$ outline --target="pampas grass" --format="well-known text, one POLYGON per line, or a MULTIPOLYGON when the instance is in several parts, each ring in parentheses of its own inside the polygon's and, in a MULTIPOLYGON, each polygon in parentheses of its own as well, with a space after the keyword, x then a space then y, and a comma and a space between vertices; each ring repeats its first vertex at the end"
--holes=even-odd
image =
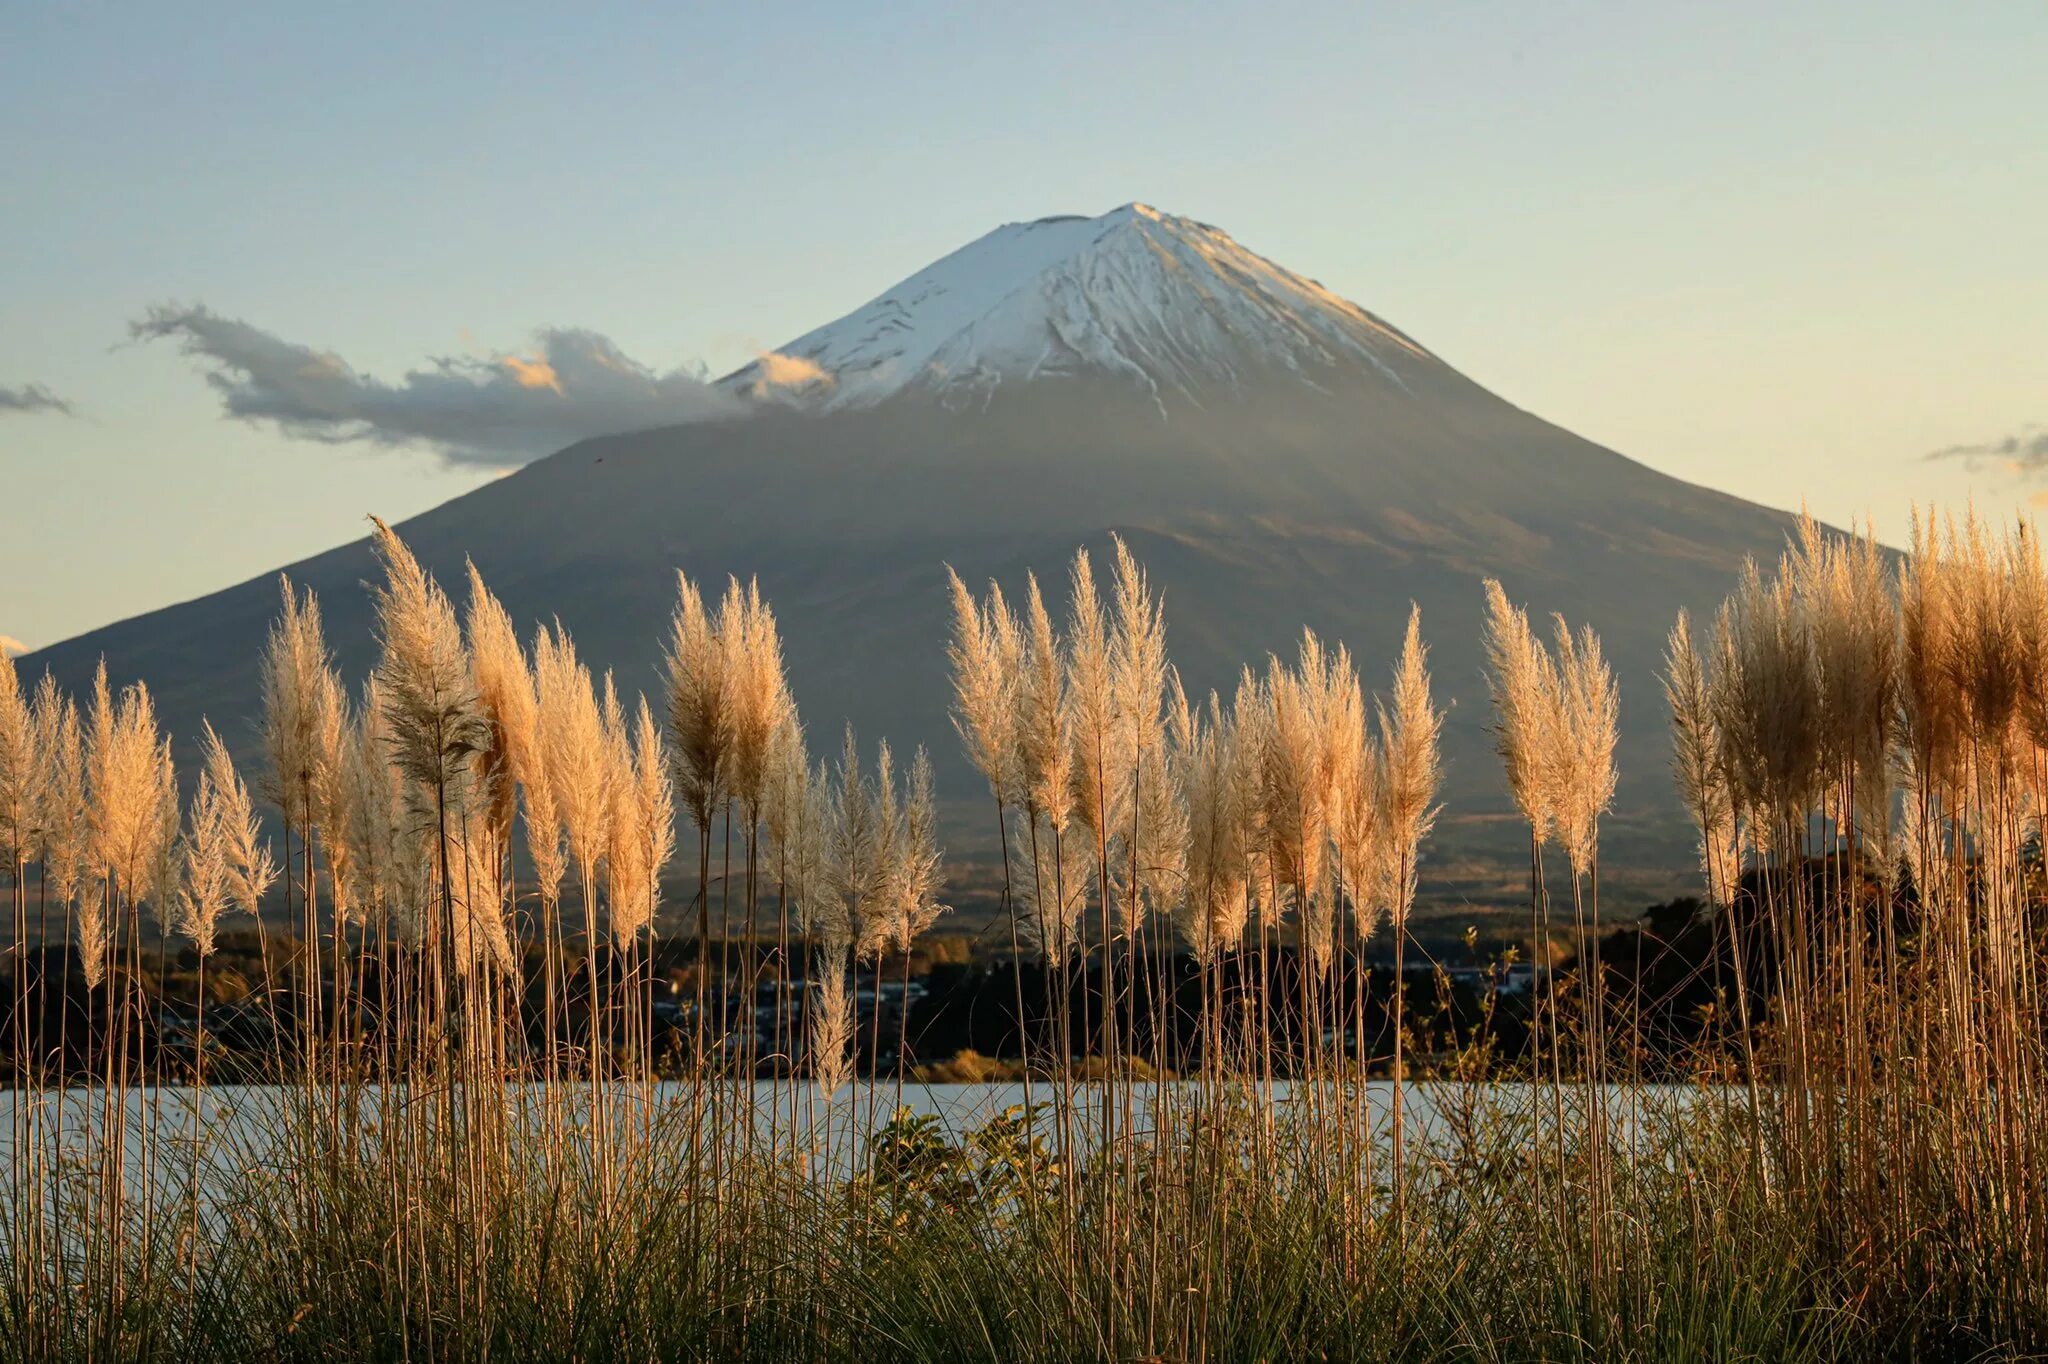
POLYGON ((672 622, 672 637, 667 660, 669 683, 669 723, 677 767, 676 788, 685 808, 701 832, 709 826, 719 798, 732 729, 724 696, 729 658, 704 607, 702 596, 695 584, 679 575, 679 603, 672 622))
POLYGON ((27 698, 23 693, 12 657, 0 657, 0 849, 6 853, 9 885, 17 884, 22 864, 27 861, 35 843, 39 780, 42 769, 37 760, 35 724, 27 698))
POLYGON ((1420 607, 1411 607, 1408 627, 1394 677, 1391 702, 1381 704, 1383 799, 1386 829, 1387 907, 1395 944, 1395 980, 1392 1130, 1390 1155, 1394 1168, 1396 1236, 1405 1235, 1404 1127, 1403 1004, 1407 924, 1415 899, 1420 848, 1438 815, 1440 713, 1434 707, 1426 665, 1426 650, 1420 635, 1420 607))
POLYGON ((470 760, 490 747, 492 732, 478 700, 453 606, 390 527, 373 517, 375 544, 386 581, 374 590, 381 655, 376 677, 393 767, 417 790, 423 814, 431 816, 444 925, 438 935, 447 939, 452 931, 456 841, 460 824, 476 799, 470 760))
POLYGON ((1186 811, 1185 895, 1179 903, 1178 928, 1199 966, 1212 967, 1220 954, 1240 947, 1246 923, 1244 826, 1233 800, 1233 766, 1239 761, 1234 734, 1217 695, 1212 690, 1202 711, 1191 707, 1176 675, 1170 712, 1173 740, 1186 811))
POLYGON ((309 938, 293 1019, 263 989, 236 1006, 236 1029, 277 1041, 234 1062, 244 1091, 209 1083, 208 971, 278 873, 227 745, 209 724, 183 805, 147 688, 98 682, 83 703, 0 676, 0 777, 18 942, 27 940, 26 885, 39 867, 86 979, 87 1120, 68 1120, 20 952, 10 1040, 26 1098, 14 1105, 0 1334, 26 1358, 1165 1358, 1808 1359, 2018 1353, 2048 1337, 2038 844, 2048 800, 2048 585, 2036 540, 1928 518, 1898 570, 1871 544, 1803 523, 1777 567, 1747 570, 1702 645, 1681 617, 1664 660, 1675 780, 1700 842, 1715 1003, 1695 1046, 1661 1062, 1696 1085, 1649 1086, 1645 987, 1612 988, 1600 965, 1599 839, 1616 787, 1617 685, 1594 632, 1560 622, 1541 639, 1498 584, 1487 583, 1487 669, 1508 796, 1529 825, 1536 984, 1529 1050, 1501 1049, 1490 992, 1470 1038, 1443 1038, 1406 966, 1440 800, 1442 723, 1413 609, 1384 694, 1369 697, 1347 646, 1318 638, 1198 698, 1171 667, 1163 606, 1123 541, 1104 598, 1084 553, 1058 630, 1034 579, 977 597, 951 578, 953 721, 1004 830, 1020 1060, 1053 1095, 956 1134, 902 1107, 914 1061, 910 958, 946 908, 932 761, 844 735, 836 764, 811 763, 762 591, 732 580, 715 613, 683 579, 657 703, 586 667, 559 621, 522 650, 511 618, 471 565, 465 620, 397 535, 377 523, 379 668, 353 705, 341 693, 311 598, 288 586, 264 662, 266 789, 301 837, 290 896, 309 938), (694 962, 668 1017, 687 1079, 673 1091, 655 1081, 663 893, 679 804, 699 833, 694 962), (175 924, 199 972, 197 1027, 176 1035, 140 954, 142 907, 175 924), (1542 851, 1558 842, 1572 877, 1576 969, 1552 974, 1542 851), (320 849, 336 942, 331 985, 309 963, 320 849), (561 941, 558 888, 572 862, 583 895, 581 944, 561 941), (725 814, 724 934, 710 929, 712 826, 725 814), (1025 956, 1043 966, 1045 1016, 1023 1031, 1025 956), (307 1028, 331 988, 333 1044, 307 1028), (1372 981, 1372 943, 1391 949, 1392 980, 1372 981), (882 1046, 888 992, 898 997, 893 1059, 882 1046), (760 942, 763 894, 777 899, 773 942, 760 942))
POLYGON ((87 827, 86 780, 81 730, 75 703, 69 698, 53 696, 38 711, 48 719, 40 729, 38 756, 44 770, 41 823, 44 885, 61 907, 73 902, 83 877, 87 827))
MULTIPOLYGON (((318 1023, 321 968, 314 862, 315 829, 329 812, 343 723, 341 686, 329 658, 318 602, 310 592, 300 593, 286 576, 279 575, 281 611, 270 632, 260 666, 263 742, 269 762, 264 778, 264 793, 283 815, 288 918, 294 883, 299 891, 297 924, 302 950, 296 969, 301 977, 299 1026, 304 1044, 312 1048, 318 1023), (291 839, 294 828, 301 837, 295 876, 291 839)), ((345 864, 348 843, 328 829, 326 840, 331 873, 337 847, 345 864)), ((346 894, 346 873, 339 880, 346 894)))
POLYGON ((974 767, 985 778, 1000 807, 1014 803, 1018 794, 1018 694, 1022 681, 1015 656, 1006 658, 1001 640, 1016 637, 1016 626, 996 588, 986 606, 978 602, 950 566, 947 571, 953 616, 953 635, 947 651, 953 677, 953 724, 974 767))
POLYGON ((152 898, 163 886, 162 871, 173 843, 163 817, 166 803, 176 796, 168 741, 160 733, 147 684, 137 683, 123 691, 118 703, 110 707, 104 686, 96 699, 95 734, 89 758, 89 781, 94 798, 91 847, 94 861, 115 896, 134 904, 152 898))

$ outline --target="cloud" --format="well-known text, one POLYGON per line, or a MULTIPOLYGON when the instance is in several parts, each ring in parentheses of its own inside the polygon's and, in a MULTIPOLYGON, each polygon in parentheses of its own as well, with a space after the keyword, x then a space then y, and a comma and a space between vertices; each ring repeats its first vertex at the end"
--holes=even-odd
POLYGON ((17 638, 4 634, 0 634, 0 654, 4 654, 10 657, 19 656, 28 652, 28 646, 17 638))
POLYGON ((516 382, 523 388, 550 390, 561 396, 566 396, 559 377, 551 364, 543 359, 527 359, 516 356, 506 356, 500 362, 513 376, 516 382))
POLYGON ((2029 476, 2048 472, 2048 427, 2030 424, 2014 434, 1987 443, 1955 445, 1931 452, 1925 458, 1930 461, 1957 460, 1974 470, 1991 467, 2016 476, 2029 476))
POLYGON ((535 334, 537 353, 432 358, 394 383, 359 373, 338 355, 299 344, 200 306, 159 305, 129 327, 137 340, 171 339, 202 364, 229 417, 274 426, 289 436, 329 443, 357 442, 431 448, 452 464, 499 467, 523 464, 587 437, 744 415, 747 404, 690 370, 656 371, 623 354, 608 338, 588 330, 549 327, 535 334))
POLYGON ((760 352, 757 358, 753 388, 758 395, 776 389, 803 389, 815 384, 829 386, 834 377, 812 359, 769 350, 760 352))
POLYGON ((41 384, 30 383, 20 386, 0 385, 0 412, 32 413, 45 412, 67 415, 75 415, 72 405, 41 384))

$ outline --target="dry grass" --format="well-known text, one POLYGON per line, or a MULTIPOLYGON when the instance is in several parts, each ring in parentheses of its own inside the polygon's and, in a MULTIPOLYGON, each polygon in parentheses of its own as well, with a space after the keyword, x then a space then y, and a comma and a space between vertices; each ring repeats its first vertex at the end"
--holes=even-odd
POLYGON ((2048 1220, 2039 867, 2048 790, 2048 589, 2035 540, 1928 522, 1895 579, 1873 545, 1806 528, 1774 572, 1748 571, 1701 649, 1682 618, 1669 647, 1675 777, 1698 826, 1718 989, 1684 1089, 1646 1086, 1649 999, 1612 992, 1600 964, 1600 826, 1613 797, 1616 689, 1594 633, 1558 622, 1547 644, 1490 582, 1488 655, 1507 785, 1530 829, 1529 936, 1550 942, 1549 847, 1562 845, 1577 951, 1568 972, 1538 977, 1528 1052, 1501 1055, 1486 1025, 1453 1045, 1407 999, 1409 922, 1437 813, 1439 727, 1417 613, 1381 697, 1368 696, 1349 650, 1306 636, 1297 658, 1246 669, 1234 696, 1185 697, 1166 657, 1164 609, 1120 542, 1106 601, 1079 555, 1060 624, 1030 581, 1021 610, 952 581, 955 722, 1006 833, 1002 904, 1014 952, 1039 958, 1045 998, 1013 1000, 1027 1106, 961 1135, 900 1111, 907 1045, 883 1062, 882 992, 945 908, 930 764, 844 737, 835 765, 812 761, 786 687, 774 615, 755 588, 732 582, 715 613, 681 580, 664 695, 651 703, 593 678, 560 626, 539 628, 529 651, 472 567, 466 618, 381 522, 380 667, 356 705, 340 689, 312 601, 289 586, 264 661, 265 792, 285 821, 286 979, 263 981, 267 1090, 209 1087, 205 1014, 190 1039, 164 1032, 145 967, 145 908, 208 962, 223 914, 255 911, 276 875, 246 787, 210 726, 191 805, 183 812, 146 688, 99 685, 82 707, 0 665, 0 822, 17 944, 29 942, 29 885, 74 945, 89 1011, 45 1035, 52 987, 20 952, 6 1044, 15 1070, 0 1331, 21 1357, 168 1358, 1787 1358, 2016 1354, 2048 1342, 2048 1220), (648 942, 679 806, 699 836, 682 1082, 657 1088, 648 942), (154 1084, 164 1078, 245 1109, 224 1120, 154 1084), (1397 969, 1376 987, 1365 954, 1384 935, 1397 969), (734 1027, 731 1000, 767 1000, 764 1025, 734 1027), (1420 1059, 1428 1087, 1367 1085, 1420 1059), (561 883, 575 870, 577 923, 565 922, 561 883))

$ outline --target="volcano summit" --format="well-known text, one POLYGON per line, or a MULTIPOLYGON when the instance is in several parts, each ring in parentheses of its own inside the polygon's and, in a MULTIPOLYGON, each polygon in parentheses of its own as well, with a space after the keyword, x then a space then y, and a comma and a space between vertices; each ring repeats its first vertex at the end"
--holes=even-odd
MULTIPOLYGON (((815 368, 816 380, 801 389, 804 405, 818 411, 865 407, 902 395, 919 395, 955 402, 985 399, 1003 388, 1079 375, 1115 376, 1166 401, 1177 398, 1198 405, 1262 380, 1288 376, 1309 383, 1367 372, 1400 387, 1403 367, 1441 364, 1390 325, 1310 281, 1251 253, 1214 227, 1133 203, 1094 219, 1066 216, 1003 226, 912 276, 853 313, 797 339, 777 354, 815 368)), ((758 364, 729 377, 726 384, 745 391, 759 384, 758 364)))

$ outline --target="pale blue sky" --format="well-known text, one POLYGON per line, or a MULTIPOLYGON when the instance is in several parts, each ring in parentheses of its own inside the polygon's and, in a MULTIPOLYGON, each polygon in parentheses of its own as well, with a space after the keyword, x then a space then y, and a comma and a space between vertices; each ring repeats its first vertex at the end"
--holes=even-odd
POLYGON ((2048 6, 2033 0, 1960 4, 1370 4, 733 6, 287 5, 0 2, 0 390, 43 384, 76 414, 0 411, 7 567, 0 575, 0 632, 33 645, 233 582, 359 534, 364 511, 404 517, 490 477, 422 452, 321 444, 226 420, 195 365, 168 342, 129 344, 126 326, 154 303, 201 304, 390 380, 429 358, 522 350, 542 326, 588 326, 649 366, 727 368, 857 305, 890 283, 1001 222, 1143 200, 1221 225, 1245 244, 1381 313, 1509 400, 1656 467, 1758 500, 1901 529, 1915 496, 2018 510, 2036 488, 1995 460, 1927 464, 1927 451, 2038 433, 2048 408, 2048 6))

